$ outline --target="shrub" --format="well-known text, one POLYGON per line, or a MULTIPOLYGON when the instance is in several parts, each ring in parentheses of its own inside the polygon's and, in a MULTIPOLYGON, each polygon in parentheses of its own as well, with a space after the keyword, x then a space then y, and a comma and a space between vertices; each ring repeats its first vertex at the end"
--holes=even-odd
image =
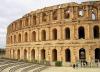
POLYGON ((62 61, 56 61, 55 64, 55 66, 62 66, 62 61))

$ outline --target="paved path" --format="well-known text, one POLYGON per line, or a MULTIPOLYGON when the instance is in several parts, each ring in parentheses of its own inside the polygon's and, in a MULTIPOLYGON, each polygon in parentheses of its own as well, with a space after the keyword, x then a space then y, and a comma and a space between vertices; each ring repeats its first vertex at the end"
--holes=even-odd
POLYGON ((40 72, 100 72, 100 68, 78 68, 74 69, 71 67, 50 67, 40 72))

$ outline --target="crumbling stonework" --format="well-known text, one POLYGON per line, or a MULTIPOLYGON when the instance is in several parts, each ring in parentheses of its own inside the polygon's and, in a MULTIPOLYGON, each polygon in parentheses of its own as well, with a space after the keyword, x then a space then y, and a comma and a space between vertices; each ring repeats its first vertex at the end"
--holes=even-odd
POLYGON ((64 66, 65 65, 66 65, 75 63, 80 60, 84 60, 88 62, 94 61, 97 60, 97 61, 100 60, 100 1, 90 1, 88 2, 84 2, 80 4, 74 3, 76 2, 62 4, 49 7, 44 7, 46 8, 35 10, 37 11, 33 11, 25 15, 21 18, 13 22, 8 26, 7 33, 7 40, 6 53, 6 57, 12 59, 27 60, 34 61, 32 60, 37 60, 39 61, 44 60, 48 61, 52 64, 56 61, 62 61, 64 66))

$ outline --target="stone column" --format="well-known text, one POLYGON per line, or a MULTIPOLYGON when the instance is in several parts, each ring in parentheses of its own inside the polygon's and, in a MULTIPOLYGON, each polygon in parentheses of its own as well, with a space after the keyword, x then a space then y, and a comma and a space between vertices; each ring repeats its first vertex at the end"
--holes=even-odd
POLYGON ((57 61, 61 61, 62 59, 61 60, 62 57, 61 50, 62 52, 61 47, 57 47, 57 61))
POLYGON ((86 60, 87 62, 91 62, 91 50, 90 46, 87 46, 87 48, 85 48, 86 54, 86 60))
POLYGON ((97 11, 98 9, 98 20, 100 20, 100 8, 99 5, 97 11))
POLYGON ((74 19, 78 18, 78 7, 76 6, 73 7, 72 5, 69 9, 70 11, 70 18, 73 19, 74 19))
POLYGON ((76 49, 72 47, 70 47, 71 55, 71 63, 74 64, 76 63, 76 49))
POLYGON ((57 14, 58 18, 56 19, 61 20, 62 16, 61 11, 61 9, 58 9, 58 13, 57 11, 58 15, 57 14))
POLYGON ((89 10, 90 9, 89 6, 85 6, 84 17, 84 19, 89 20, 90 20, 90 16, 91 12, 90 14, 89 10))

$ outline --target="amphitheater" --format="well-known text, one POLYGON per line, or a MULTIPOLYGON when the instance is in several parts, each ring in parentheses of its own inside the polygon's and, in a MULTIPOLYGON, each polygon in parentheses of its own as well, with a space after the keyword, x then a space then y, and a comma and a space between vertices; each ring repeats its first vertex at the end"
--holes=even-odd
POLYGON ((54 65, 56 61, 62 61, 63 66, 69 66, 76 63, 81 61, 85 61, 89 63, 94 62, 99 62, 100 60, 100 1, 86 1, 88 2, 83 2, 80 4, 74 2, 57 5, 52 6, 43 8, 44 9, 38 9, 35 11, 33 11, 23 16, 22 18, 18 19, 10 24, 7 29, 7 35, 6 54, 6 58, 20 60, 26 60, 31 62, 38 61, 38 62, 45 61, 49 62, 50 65, 54 65))

